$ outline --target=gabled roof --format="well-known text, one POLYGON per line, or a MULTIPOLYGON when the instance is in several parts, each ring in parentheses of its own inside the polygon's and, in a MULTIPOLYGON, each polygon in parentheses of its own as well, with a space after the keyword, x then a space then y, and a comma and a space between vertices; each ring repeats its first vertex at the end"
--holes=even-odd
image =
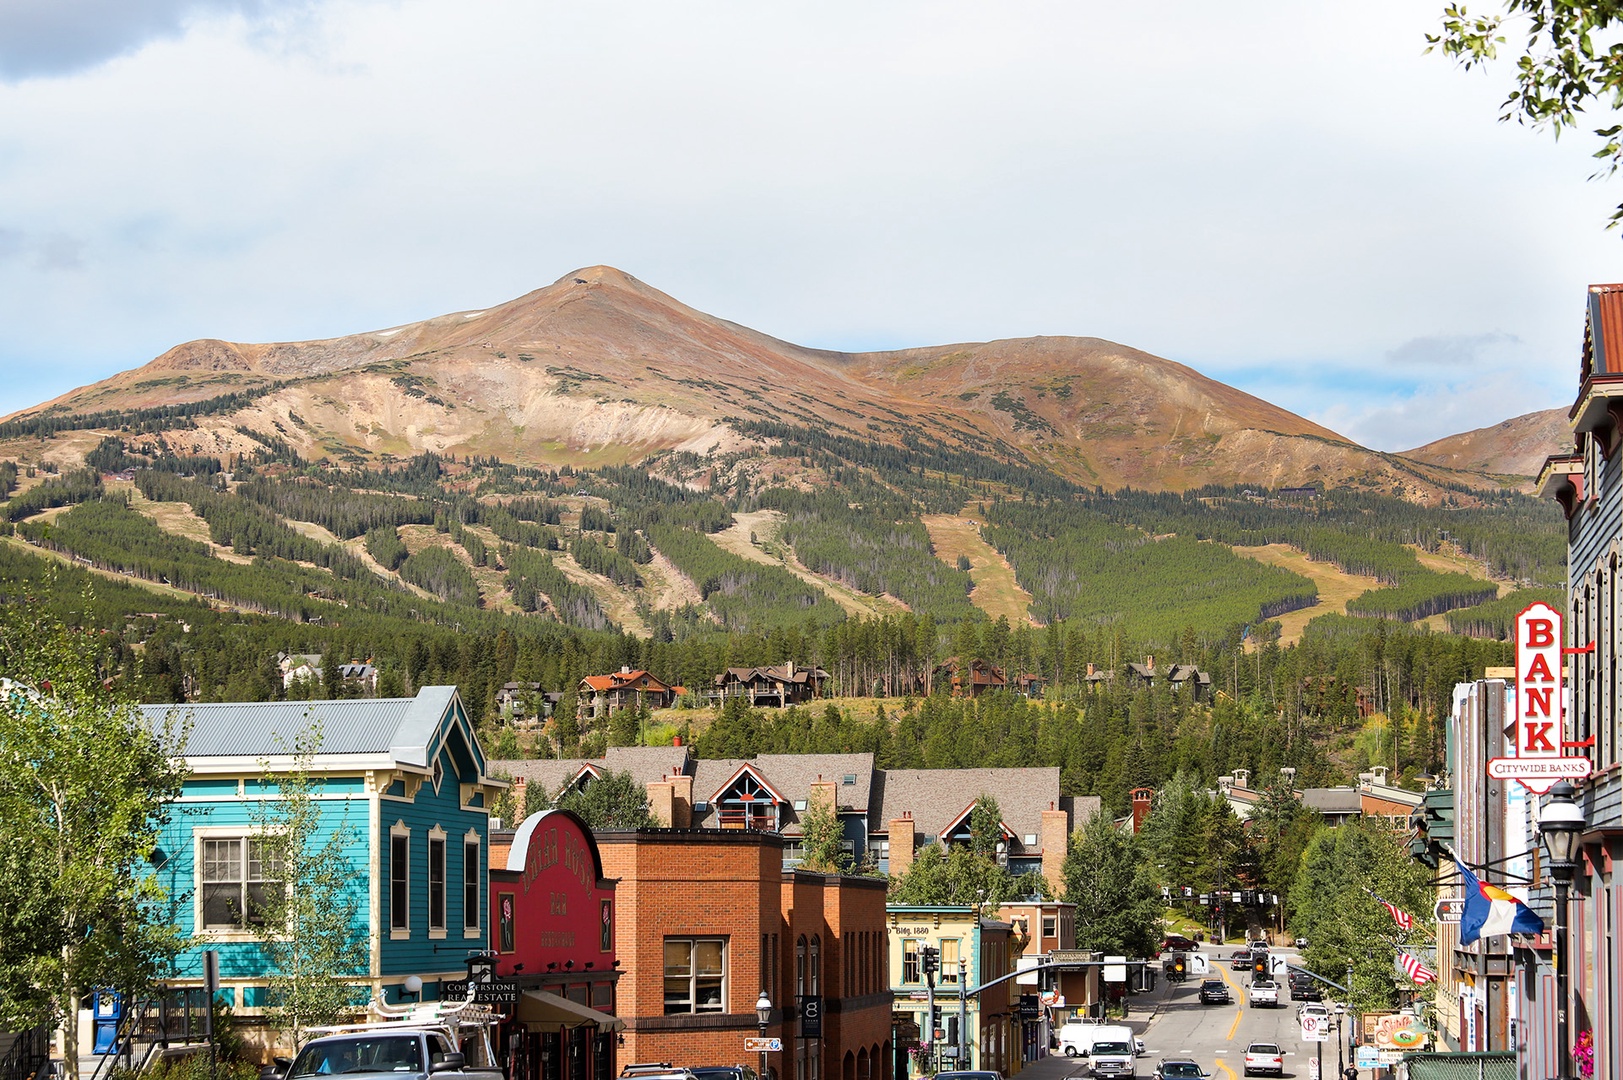
POLYGON ((616 689, 637 688, 639 683, 643 684, 640 688, 644 689, 669 691, 675 688, 663 682, 644 669, 617 672, 605 675, 588 675, 582 680, 589 688, 597 692, 605 692, 616 689))
POLYGON ((866 813, 869 808, 874 770, 873 754, 868 753, 855 754, 803 754, 759 755, 753 761, 791 803, 810 799, 811 785, 819 779, 835 784, 836 807, 841 811, 866 813), (855 776, 855 783, 847 785, 843 783, 844 776, 855 776))
POLYGON ((297 739, 314 724, 320 724, 322 739, 316 759, 343 757, 375 760, 377 767, 405 766, 425 771, 450 738, 459 752, 465 750, 483 779, 487 765, 454 686, 423 687, 414 698, 362 699, 140 706, 143 717, 155 727, 165 724, 171 716, 187 726, 181 757, 196 771, 200 766, 244 768, 262 759, 277 762, 289 758, 297 739))
MULTIPOLYGON (((745 775, 750 775, 756 782, 776 803, 787 806, 791 803, 770 781, 759 766, 752 762, 747 761, 740 764, 728 778, 705 798, 714 805, 723 794, 745 775)), ((699 797, 696 790, 695 797, 699 797)))
POLYGON ((874 778, 879 790, 870 814, 874 831, 888 831, 889 822, 911 811, 916 832, 926 838, 939 837, 958 818, 966 800, 988 795, 998 803, 1002 820, 1012 833, 1011 850, 1035 851, 1041 848, 1041 813, 1051 807, 1070 810, 1072 830, 1098 809, 1098 797, 1067 799, 1061 795, 1059 767, 1041 768, 1003 768, 884 770, 874 778), (1035 844, 1027 846, 1024 836, 1035 835, 1035 844))
POLYGON ((796 665, 792 673, 787 665, 748 667, 730 667, 715 677, 714 681, 717 686, 725 685, 730 679, 748 683, 758 679, 774 682, 802 685, 829 679, 829 673, 819 667, 807 668, 796 665))
POLYGON ((589 767, 598 771, 628 772, 637 785, 642 786, 675 773, 692 774, 694 764, 686 747, 662 746, 658 747, 616 747, 607 749, 604 759, 503 759, 490 762, 489 769, 516 778, 523 777, 527 783, 534 784, 553 795, 578 777, 583 769, 589 767))
MULTIPOLYGON (((962 827, 973 812, 979 799, 970 802, 959 815, 949 821, 940 831, 941 835, 950 835, 962 827)), ((1007 840, 1017 839, 1015 835, 1005 822, 998 820, 998 827, 1007 840)))

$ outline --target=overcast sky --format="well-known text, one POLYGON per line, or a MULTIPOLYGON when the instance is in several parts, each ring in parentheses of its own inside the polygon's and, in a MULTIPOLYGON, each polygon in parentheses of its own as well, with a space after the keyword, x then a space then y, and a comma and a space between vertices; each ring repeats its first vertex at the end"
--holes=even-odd
POLYGON ((1589 183, 1591 145, 1495 122, 1509 72, 1465 73, 1423 50, 1443 0, 1369 0, 1350 6, 1280 0, 978 3, 551 0, 0 0, 0 414, 142 363, 184 339, 291 340, 351 333, 508 300, 585 265, 611 263, 697 307, 809 346, 867 349, 1044 334, 1098 335, 1187 363, 1380 449, 1398 449, 1573 399, 1587 283, 1623 279, 1623 238, 1602 228, 1623 181, 1589 183))

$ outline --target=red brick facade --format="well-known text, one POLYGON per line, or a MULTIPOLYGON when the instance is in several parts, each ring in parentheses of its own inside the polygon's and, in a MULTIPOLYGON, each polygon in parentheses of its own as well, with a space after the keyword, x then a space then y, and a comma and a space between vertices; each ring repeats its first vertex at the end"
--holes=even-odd
POLYGON ((596 834, 606 877, 619 879, 616 901, 618 954, 625 972, 618 989, 618 1015, 626 1024, 619 1062, 667 1061, 686 1066, 746 1064, 759 1068, 759 1055, 745 1052, 744 1039, 757 1035, 756 1001, 764 988, 775 1007, 766 1035, 783 1039, 784 1052, 769 1054, 768 1066, 780 1080, 891 1080, 891 996, 886 951, 884 880, 782 870, 784 840, 776 834, 745 831, 659 830, 596 834), (823 998, 823 1037, 799 1040, 798 998, 816 993, 823 998), (678 975, 666 980, 667 943, 671 950, 678 975))

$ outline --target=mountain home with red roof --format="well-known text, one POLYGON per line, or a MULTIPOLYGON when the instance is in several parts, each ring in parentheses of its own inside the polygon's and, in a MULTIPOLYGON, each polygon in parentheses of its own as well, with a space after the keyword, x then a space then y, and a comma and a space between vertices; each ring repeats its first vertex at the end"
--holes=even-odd
POLYGON ((608 717, 622 709, 639 704, 646 709, 671 707, 678 695, 685 692, 682 687, 667 685, 647 671, 627 666, 612 674, 588 676, 582 679, 578 687, 577 719, 582 722, 608 717))

